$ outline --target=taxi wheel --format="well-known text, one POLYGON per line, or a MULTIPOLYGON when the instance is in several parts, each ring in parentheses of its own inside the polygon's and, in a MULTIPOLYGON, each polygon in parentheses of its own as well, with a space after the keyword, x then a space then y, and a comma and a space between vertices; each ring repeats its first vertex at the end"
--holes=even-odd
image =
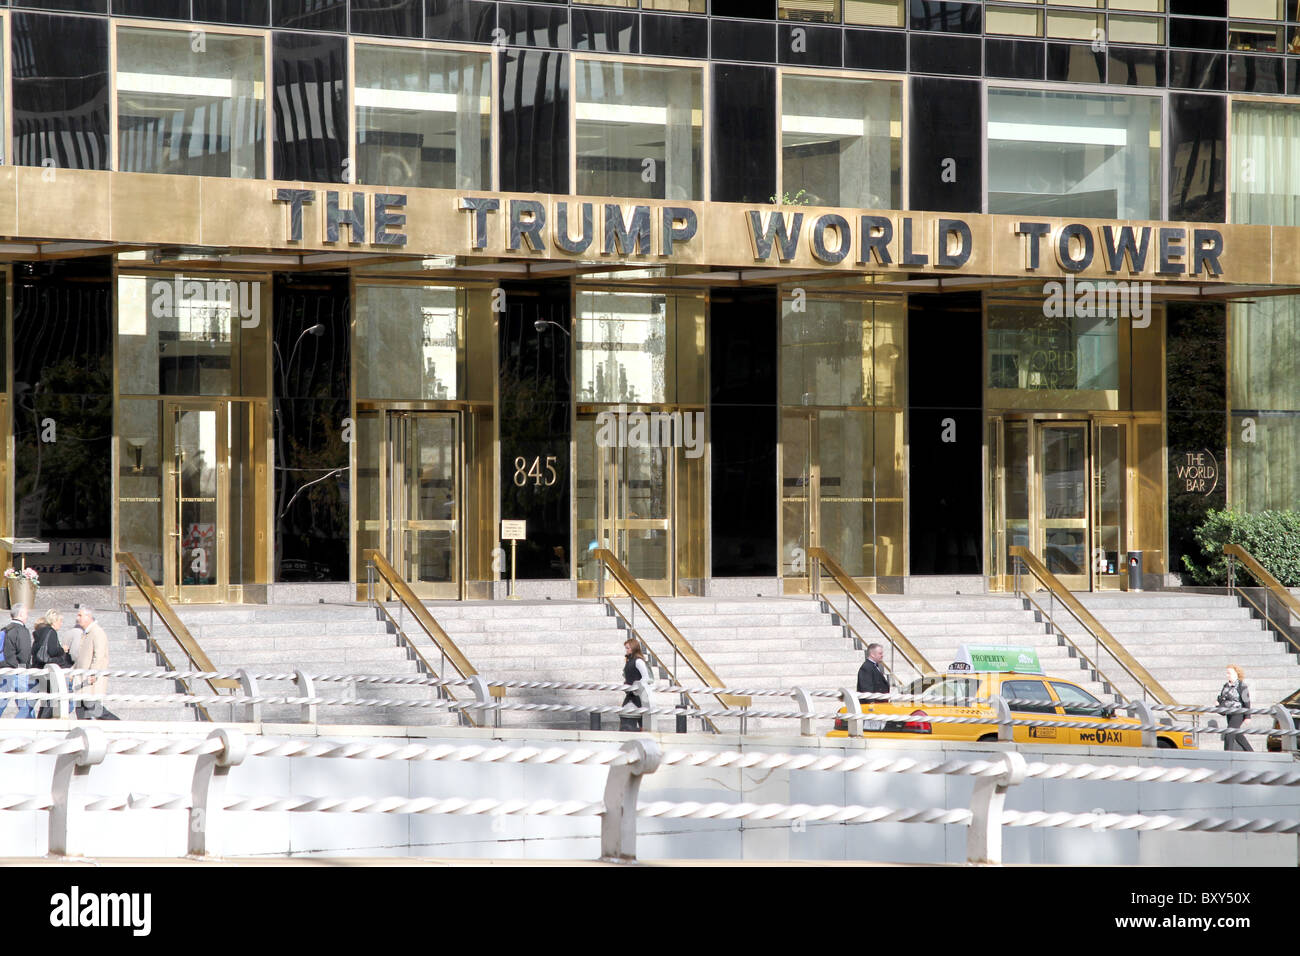
POLYGON ((1172 741, 1167 738, 1160 737, 1157 740, 1158 749, 1178 749, 1172 741))
POLYGON ((984 743, 985 742, 998 742, 999 739, 997 734, 987 734, 978 738, 978 742, 984 743))

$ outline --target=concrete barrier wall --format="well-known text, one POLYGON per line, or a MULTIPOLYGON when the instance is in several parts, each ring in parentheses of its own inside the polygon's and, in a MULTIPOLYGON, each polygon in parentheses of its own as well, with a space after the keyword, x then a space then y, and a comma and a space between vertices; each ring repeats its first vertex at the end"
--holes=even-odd
MULTIPOLYGON (((211 823, 231 833, 228 856, 334 855, 589 859, 599 856, 599 818, 388 815, 351 813, 227 812, 211 823)), ((250 758, 230 772, 227 793, 239 795, 440 797, 601 800, 607 773, 605 768, 309 758, 250 758)), ((859 860, 904 863, 965 863, 966 826, 914 824, 810 824, 642 819, 638 850, 640 859, 859 860)), ((973 788, 973 778, 937 775, 672 768, 645 777, 639 802, 674 801, 882 805, 897 808, 967 808, 973 788)), ((1297 865, 1297 836, 1006 828, 1004 835, 1005 863, 1093 865, 1297 865)), ((1300 819, 1300 793, 1293 787, 1046 781, 1031 779, 1009 791, 1006 809, 1300 819)), ((314 735, 301 725, 263 726, 265 736, 343 740, 616 749, 628 736, 610 732, 498 731, 489 738, 481 731, 439 728, 319 727, 314 735)), ((694 735, 661 735, 664 750, 726 750, 842 754, 862 751, 924 760, 985 758, 1008 745, 807 738, 735 738, 694 735)), ((130 810, 80 814, 88 856, 182 856, 186 851, 187 812, 130 810)), ((1021 747, 1027 761, 1290 770, 1297 766, 1289 755, 1124 750, 1117 748, 1021 747)), ((141 793, 189 794, 195 757, 110 756, 90 772, 89 792, 105 796, 141 793)), ((47 849, 47 813, 0 811, 0 857, 40 857, 47 849)), ((55 757, 0 754, 0 794, 48 795, 55 757)), ((98 725, 111 735, 205 737, 213 725, 131 724, 98 725)), ((0 719, 0 737, 66 734, 66 724, 0 719)), ((258 734, 254 725, 227 725, 258 734)))

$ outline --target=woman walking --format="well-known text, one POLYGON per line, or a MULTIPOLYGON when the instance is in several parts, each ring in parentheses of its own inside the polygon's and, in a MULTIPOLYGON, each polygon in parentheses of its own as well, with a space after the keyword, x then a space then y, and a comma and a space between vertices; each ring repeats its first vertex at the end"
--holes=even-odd
MULTIPOLYGON (((62 641, 59 631, 62 627, 63 617, 57 610, 51 609, 35 623, 33 630, 33 666, 43 668, 52 664, 64 669, 71 668, 73 661, 62 641)), ((52 717, 55 712, 54 701, 43 701, 38 704, 37 717, 44 718, 52 717)), ((38 681, 42 691, 47 692, 52 689, 45 686, 46 680, 42 676, 38 681)))
MULTIPOLYGON (((630 685, 640 682, 649 683, 650 677, 639 641, 630 637, 625 643, 625 664, 623 670, 623 682, 630 685)), ((642 716, 620 715, 620 731, 636 732, 642 730, 642 716)), ((623 706, 631 705, 637 707, 643 706, 640 696, 631 691, 626 691, 623 706)))
MULTIPOLYGON (((1219 706, 1250 709, 1250 696, 1248 687, 1244 681, 1244 674, 1238 665, 1229 665, 1226 669, 1227 679, 1217 698, 1219 706)), ((1224 750, 1229 751, 1236 750, 1248 752, 1254 751, 1244 734, 1239 731, 1246 719, 1246 715, 1242 713, 1229 713, 1227 717, 1227 724, 1231 732, 1224 734, 1224 750)))

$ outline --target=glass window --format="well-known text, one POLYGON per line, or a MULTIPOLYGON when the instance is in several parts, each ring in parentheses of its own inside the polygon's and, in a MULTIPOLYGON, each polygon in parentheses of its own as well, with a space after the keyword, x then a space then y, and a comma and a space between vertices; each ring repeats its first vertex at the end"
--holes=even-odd
POLYGON ((1052 686, 1063 706, 1067 715, 1074 715, 1099 717, 1106 705, 1089 693, 1073 685, 1053 681, 1052 686))
POLYGON ((1232 166, 1232 222, 1289 226, 1300 224, 1300 115, 1292 105, 1234 101, 1231 109, 1233 161, 1232 166))
POLYGON ((786 73, 783 77, 781 127, 783 192, 789 201, 817 205, 875 209, 901 209, 901 83, 877 80, 833 79, 786 73))
POLYGON ((778 19, 825 23, 840 23, 840 5, 839 0, 781 0, 778 4, 778 19))
POLYGON ((491 58, 485 54, 409 49, 400 47, 358 44, 355 53, 356 147, 357 181, 369 184, 456 189, 484 189, 491 185, 491 58))
POLYGON ((699 69, 649 66, 602 61, 578 60, 576 74, 577 194, 692 200, 703 199, 702 170, 702 75, 699 69))
POLYGON ((841 298, 787 297, 782 302, 782 379, 781 400, 784 405, 857 406, 867 405, 888 406, 901 404, 902 341, 905 307, 900 299, 858 300, 841 298))
POLYGON ((578 401, 610 403, 696 403, 704 401, 704 352, 703 299, 698 296, 674 296, 656 292, 622 292, 580 291, 577 296, 578 401))
POLYGON ((1300 297, 1264 297, 1248 303, 1229 304, 1230 404, 1234 414, 1229 433, 1231 471, 1230 506, 1245 511, 1292 509, 1300 498, 1300 384, 1294 372, 1300 361, 1300 297))
POLYGON ((1042 12, 1033 8, 989 6, 986 11, 986 33, 1025 36, 1040 36, 1042 32, 1042 12))
POLYGON ((1053 314, 1058 311, 1047 300, 1040 304, 990 303, 988 310, 988 386, 992 389, 1107 391, 1119 389, 1118 321, 1114 312, 1105 317, 1053 314))
POLYGON ((109 169, 109 62, 107 21, 93 18, 13 13, 11 19, 12 118, 15 155, 14 162, 32 166, 46 165, 77 169, 109 169))
POLYGON ((117 80, 119 167, 122 171, 263 179, 265 175, 265 69, 264 40, 260 37, 225 35, 203 31, 196 33, 121 27, 117 35, 117 80))
POLYGON ((844 0, 844 20, 845 24, 897 27, 902 25, 903 5, 901 0, 844 0))
POLYGON ((453 400, 460 398, 458 366, 461 353, 458 314, 458 289, 451 287, 382 285, 358 285, 356 289, 356 386, 358 399, 453 400))
POLYGON ((1161 103, 1156 97, 998 89, 988 93, 988 208, 990 213, 1123 219, 1157 219, 1160 213, 1161 103))
POLYGON ((947 706, 972 706, 970 701, 979 697, 978 688, 979 682, 978 678, 947 678, 928 688, 922 696, 922 702, 947 706))
POLYGON ((1055 705, 1051 698, 1043 681, 1014 680, 1002 682, 1001 696, 1008 700, 1039 701, 1043 703, 1024 703, 1011 705, 1012 711, 1051 714, 1055 713, 1055 705))

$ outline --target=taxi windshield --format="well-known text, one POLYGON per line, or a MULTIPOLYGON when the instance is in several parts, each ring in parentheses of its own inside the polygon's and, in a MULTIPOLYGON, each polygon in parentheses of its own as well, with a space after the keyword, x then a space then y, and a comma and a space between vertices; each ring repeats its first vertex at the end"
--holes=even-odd
POLYGON ((956 706, 972 706, 970 700, 979 696, 979 679, 974 677, 953 677, 949 676, 937 679, 921 693, 920 698, 922 702, 939 705, 956 706))

